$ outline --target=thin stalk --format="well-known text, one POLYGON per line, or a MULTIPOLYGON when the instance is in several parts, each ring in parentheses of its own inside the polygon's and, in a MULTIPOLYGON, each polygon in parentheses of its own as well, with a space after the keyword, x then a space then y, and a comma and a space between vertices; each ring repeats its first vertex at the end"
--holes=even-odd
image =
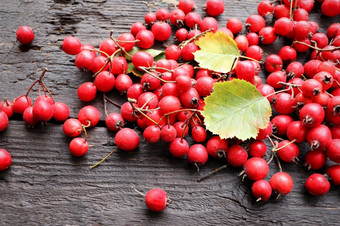
POLYGON ((102 159, 102 160, 91 166, 90 165, 90 169, 92 169, 100 164, 113 154, 118 148, 116 148, 112 150, 111 153, 110 153, 102 159))

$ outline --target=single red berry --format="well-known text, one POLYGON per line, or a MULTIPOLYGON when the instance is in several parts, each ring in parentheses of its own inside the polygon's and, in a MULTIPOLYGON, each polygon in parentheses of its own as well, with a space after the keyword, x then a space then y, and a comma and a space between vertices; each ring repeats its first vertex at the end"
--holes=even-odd
POLYGON ((34 33, 31 27, 27 26, 22 26, 18 28, 16 32, 16 37, 19 42, 24 45, 32 42, 34 38, 34 33))
POLYGON ((308 177, 308 178, 305 183, 305 186, 307 190, 311 195, 318 196, 326 194, 329 190, 330 188, 330 184, 328 180, 322 175, 317 173, 315 173, 308 177))
POLYGON ((11 165, 12 161, 11 154, 10 156, 9 152, 4 149, 0 149, 0 171, 4 171, 5 170, 11 165))
POLYGON ((65 53, 72 55, 74 55, 78 54, 81 50, 82 45, 80 40, 79 39, 75 37, 70 36, 68 37, 67 37, 63 40, 62 49, 65 53))
POLYGON ((283 172, 280 172, 276 173, 271 177, 270 182, 269 182, 271 186, 273 191, 277 192, 282 195, 285 195, 291 192, 292 189, 294 184, 293 185, 293 180, 291 176, 287 173, 283 172))
POLYGON ((73 156, 80 157, 86 154, 88 150, 89 146, 87 140, 83 138, 77 137, 71 140, 69 147, 70 152, 73 156))
POLYGON ((166 192, 161 189, 150 189, 145 196, 145 202, 147 206, 150 210, 158 212, 164 210, 168 204, 169 200, 167 196, 166 192))
POLYGON ((129 128, 124 128, 120 130, 119 130, 116 135, 115 138, 115 143, 118 147, 120 149, 124 151, 132 151, 138 148, 140 142, 140 138, 137 133, 133 130, 129 128), (125 139, 128 138, 130 139, 125 139))
POLYGON ((327 173, 330 178, 332 183, 335 185, 340 185, 340 165, 333 165, 327 168, 327 173))
POLYGON ((100 117, 100 113, 96 107, 89 105, 80 109, 79 113, 78 114, 78 119, 82 124, 86 126, 93 127, 99 122, 100 117))
POLYGON ((270 197, 272 193, 272 189, 269 183, 270 182, 268 182, 264 180, 257 180, 259 181, 255 181, 251 188, 253 196, 259 201, 263 201, 263 202, 267 201, 270 197))
POLYGON ((63 130, 65 134, 66 135, 70 137, 76 137, 80 135, 82 131, 82 126, 81 122, 77 119, 73 118, 70 118, 65 121, 63 125, 63 130))

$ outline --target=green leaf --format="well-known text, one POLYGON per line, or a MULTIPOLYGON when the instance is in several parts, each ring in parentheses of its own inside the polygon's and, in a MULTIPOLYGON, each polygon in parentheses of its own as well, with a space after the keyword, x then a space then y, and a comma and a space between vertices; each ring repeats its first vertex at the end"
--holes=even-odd
MULTIPOLYGON (((134 46, 132 50, 128 52, 132 57, 136 52, 137 52, 141 51, 149 53, 151 56, 155 58, 160 56, 163 55, 164 55, 165 58, 164 51, 155 49, 142 49, 138 47, 134 46)), ((127 55, 125 55, 123 56, 127 59, 125 60, 131 60, 131 57, 127 55)))
POLYGON ((204 121, 207 129, 223 138, 231 138, 236 137, 242 140, 256 137, 260 129, 266 128, 272 113, 271 106, 267 98, 262 96, 260 92, 250 83, 246 81, 237 79, 233 79, 232 81, 217 83, 214 84, 214 89, 210 96, 205 98, 205 106, 202 113, 205 118, 204 121))
POLYGON ((145 72, 144 71, 140 71, 135 68, 132 62, 128 63, 127 75, 129 73, 131 73, 138 77, 142 77, 143 76, 145 72))
POLYGON ((222 73, 226 73, 232 70, 236 65, 238 59, 240 55, 239 50, 235 41, 231 37, 220 31, 215 32, 217 33, 209 32, 202 37, 195 41, 195 44, 199 46, 201 50, 197 50, 194 54, 195 59, 199 64, 200 67, 208 69, 213 71, 222 73))

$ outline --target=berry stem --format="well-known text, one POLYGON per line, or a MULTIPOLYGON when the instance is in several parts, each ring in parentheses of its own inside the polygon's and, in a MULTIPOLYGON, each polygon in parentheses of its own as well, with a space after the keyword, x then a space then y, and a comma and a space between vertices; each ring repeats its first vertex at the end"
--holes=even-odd
POLYGON ((155 75, 146 69, 150 67, 138 67, 147 73, 155 78, 159 79, 161 82, 166 83, 174 83, 177 81, 167 81, 155 75))
POLYGON ((103 93, 103 100, 104 108, 104 112, 107 118, 108 114, 107 109, 107 104, 106 95, 107 94, 103 93))
POLYGON ((170 112, 169 112, 163 115, 159 121, 158 124, 166 117, 170 116, 171 114, 175 114, 180 112, 187 111, 197 112, 200 110, 194 109, 181 109, 179 110, 174 111, 170 112))
POLYGON ((136 192, 140 195, 144 197, 145 197, 145 194, 144 194, 136 189, 137 188, 132 187, 135 191, 136 192))
POLYGON ((339 50, 340 50, 340 46, 335 47, 330 49, 322 49, 315 46, 313 46, 309 44, 308 44, 297 40, 293 42, 293 46, 296 42, 298 44, 302 44, 307 46, 319 52, 333 52, 339 50))
POLYGON ((106 156, 101 160, 95 164, 91 166, 90 165, 90 169, 92 169, 100 164, 113 154, 118 148, 113 149, 107 156, 106 156))
POLYGON ((206 175, 198 179, 197 178, 197 182, 200 182, 206 179, 217 172, 223 169, 227 168, 228 165, 226 164, 210 172, 206 175))
POLYGON ((118 48, 122 51, 128 56, 132 58, 132 54, 131 56, 123 47, 121 47, 117 41, 113 36, 113 29, 110 34, 110 37, 114 42, 118 48))
POLYGON ((209 32, 213 30, 213 28, 212 28, 210 29, 209 29, 199 34, 198 34, 191 38, 185 41, 184 41, 177 46, 181 49, 192 41, 198 38, 199 37, 204 35, 209 32))
POLYGON ((121 108, 121 105, 112 100, 106 96, 105 95, 105 99, 112 104, 119 108, 121 108))

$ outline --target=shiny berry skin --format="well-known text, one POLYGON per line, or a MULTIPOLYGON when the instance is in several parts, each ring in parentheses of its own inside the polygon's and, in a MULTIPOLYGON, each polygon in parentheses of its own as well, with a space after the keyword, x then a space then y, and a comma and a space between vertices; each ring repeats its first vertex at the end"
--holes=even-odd
POLYGON ((95 56, 94 56, 92 52, 88 50, 81 50, 76 56, 75 61, 75 65, 81 70, 85 70, 90 71, 93 69, 95 56))
POLYGON ((140 40, 137 43, 137 44, 140 48, 145 49, 151 48, 154 44, 155 39, 154 35, 151 31, 147 30, 142 30, 138 32, 136 36, 136 40, 140 40))
POLYGON ((123 33, 118 36, 117 41, 121 48, 122 47, 125 51, 129 52, 128 51, 132 50, 133 46, 134 48, 135 43, 134 40, 135 42, 135 37, 130 33, 123 33))
POLYGON ((80 135, 82 131, 82 126, 81 122, 77 119, 73 118, 70 118, 65 121, 63 125, 63 130, 66 136, 71 137, 76 137, 80 135))
POLYGON ((309 171, 310 169, 315 170, 320 169, 325 166, 327 159, 327 158, 326 154, 324 150, 309 150, 305 155, 305 165, 309 171))
POLYGON ((271 1, 265 0, 264 0, 259 3, 257 8, 258 14, 262 16, 266 16, 272 14, 274 10, 274 5, 271 1))
POLYGON ((226 154, 228 150, 228 144, 227 140, 223 139, 222 139, 218 136, 213 136, 213 137, 209 139, 206 146, 207 146, 207 150, 210 156, 211 156, 214 158, 226 158, 226 154))
MULTIPOLYGON (((178 26, 179 26, 179 27, 184 25, 185 15, 185 14, 182 10, 178 9, 175 9, 171 11, 170 16, 170 20, 173 25, 178 26)), ((182 40, 183 41, 186 39, 182 40)))
POLYGON ((129 75, 125 74, 120 74, 116 77, 115 84, 115 89, 120 92, 122 93, 126 93, 128 90, 133 84, 133 82, 129 75))
POLYGON ((177 132, 175 128, 171 125, 166 125, 162 127, 160 133, 160 137, 162 141, 166 142, 170 142, 174 141, 177 135, 177 132))
POLYGON ((340 165, 333 165, 327 168, 327 173, 330 178, 332 183, 335 185, 340 185, 340 165))
POLYGON ((197 45, 193 43, 190 43, 183 47, 183 49, 181 51, 181 55, 183 59, 184 60, 186 61, 190 61, 194 60, 194 51, 195 53, 198 49, 198 46, 197 45))
POLYGON ((265 45, 269 45, 273 43, 274 43, 277 38, 277 36, 274 31, 274 28, 269 26, 268 26, 261 29, 258 34, 259 34, 259 39, 261 43, 265 45))
POLYGON ((117 75, 122 74, 126 72, 128 68, 128 65, 126 59, 124 57, 120 57, 116 56, 118 57, 114 57, 111 62, 111 70, 110 72, 115 75, 117 75))
POLYGON ((253 196, 259 201, 263 201, 263 202, 267 201, 270 197, 272 193, 272 189, 269 183, 270 182, 268 182, 264 180, 259 180, 254 182, 251 189, 252 193, 253 196))
POLYGON ((180 0, 178 4, 178 8, 182 10, 185 14, 187 14, 194 10, 195 8, 195 1, 193 0, 180 0))
POLYGON ((37 120, 34 116, 33 112, 33 108, 34 107, 30 106, 26 108, 22 116, 24 121, 27 125, 32 126, 36 125, 39 121, 40 120, 37 120))
POLYGON ((278 115, 273 118, 272 118, 271 122, 273 127, 273 132, 275 135, 282 136, 286 135, 288 126, 292 121, 293 123, 293 119, 291 116, 287 115, 278 115))
POLYGON ((201 166, 205 164, 207 162, 208 158, 208 153, 206 147, 201 144, 195 144, 190 147, 188 152, 187 155, 188 162, 193 164, 197 166, 201 166))
POLYGON ((7 114, 3 111, 0 110, 0 132, 4 131, 8 126, 9 122, 9 120, 7 114))
POLYGON ((111 113, 106 117, 105 122, 106 126, 109 130, 113 131, 117 131, 121 129, 124 125, 124 120, 122 116, 118 113, 111 113))
POLYGON ((294 184, 293 181, 292 177, 287 173, 283 172, 277 172, 279 173, 275 173, 271 178, 269 182, 271 186, 273 191, 277 192, 282 195, 285 195, 291 192, 292 189, 294 184))
POLYGON ((308 178, 305 183, 306 190, 312 195, 317 196, 323 195, 327 193, 328 192, 330 188, 330 184, 328 180, 322 175, 317 173, 315 173, 308 177, 308 178))
POLYGON ((228 163, 234 167, 239 167, 243 166, 245 162, 246 162, 248 158, 248 154, 245 149, 244 149, 239 145, 234 145, 230 147, 229 148, 227 154, 227 159, 228 163))
MULTIPOLYGON (((117 50, 117 46, 116 45, 112 39, 107 39, 103 40, 100 44, 99 49, 105 53, 110 56, 117 50)), ((102 53, 103 56, 107 56, 106 55, 102 53)))
POLYGON ((269 171, 269 167, 267 162, 263 159, 258 157, 253 157, 249 159, 248 159, 243 166, 244 167, 245 175, 251 180, 256 181, 264 179, 267 175, 269 171))
POLYGON ((295 140, 295 143, 300 143, 305 141, 306 140, 307 132, 308 131, 306 127, 304 127, 301 121, 294 121, 290 123, 287 128, 287 136, 290 141, 295 140))
POLYGON ((299 147, 294 143, 290 143, 292 142, 288 140, 284 140, 279 143, 278 148, 279 149, 277 152, 280 159, 285 162, 296 162, 297 159, 300 152, 299 147))
POLYGON ((216 19, 212 17, 205 17, 202 21, 200 25, 200 31, 203 32, 207 30, 212 29, 212 32, 216 32, 218 29, 218 23, 216 19))
POLYGON ((287 114, 285 115, 291 114, 294 110, 293 105, 294 107, 294 103, 290 94, 286 93, 280 93, 276 95, 276 101, 274 101, 273 107, 278 113, 283 114, 287 114))
POLYGON ((136 37, 136 35, 137 35, 139 31, 144 30, 146 30, 146 28, 143 24, 139 22, 135 22, 135 23, 131 25, 130 32, 132 35, 136 37))
POLYGON ((272 54, 268 56, 265 61, 265 69, 269 72, 280 71, 282 69, 283 65, 283 64, 282 60, 280 56, 275 54, 272 54))
POLYGON ((120 149, 124 151, 132 151, 138 148, 140 142, 140 138, 137 133, 133 130, 129 128, 124 128, 120 130, 119 130, 116 135, 115 138, 115 143, 118 147, 120 149))
POLYGON ((150 25, 154 23, 155 21, 156 23, 157 17, 156 19, 156 14, 152 12, 149 12, 145 14, 144 19, 145 20, 145 24, 150 25))
POLYGON ((237 34, 238 33, 242 30, 243 26, 242 22, 239 18, 235 17, 233 18, 227 19, 226 29, 227 27, 233 34, 237 34))
POLYGON ((77 137, 71 140, 69 147, 70 152, 73 156, 80 157, 86 154, 88 150, 89 146, 87 140, 83 138, 77 137))
POLYGON ((91 82, 85 82, 78 87, 77 92, 79 99, 85 102, 88 102, 94 100, 96 96, 97 90, 96 86, 91 82))
POLYGON ((189 146, 188 142, 184 139, 180 138, 176 138, 170 143, 169 148, 169 150, 172 156, 177 157, 181 157, 188 153, 189 149, 189 146))
POLYGON ((100 117, 100 113, 96 107, 89 105, 80 109, 79 113, 78 114, 78 119, 82 124, 86 126, 93 127, 99 122, 100 117))
POLYGON ((111 91, 114 87, 115 83, 115 78, 113 74, 107 71, 103 71, 98 74, 97 75, 94 81, 94 85, 96 86, 97 90, 103 92, 107 92, 111 91))
POLYGON ((265 142, 261 141, 254 141, 254 142, 250 144, 249 149, 249 155, 253 157, 258 157, 262 158, 266 153, 267 149, 267 144, 266 146, 265 142))
POLYGON ((79 39, 75 37, 70 36, 68 37, 67 37, 63 40, 62 49, 64 52, 70 55, 74 55, 78 54, 81 50, 82 45, 80 40, 79 39))
POLYGON ((45 100, 40 100, 42 101, 36 101, 33 107, 33 114, 36 120, 37 119, 39 121, 49 121, 53 116, 53 107, 49 102, 45 100))
POLYGON ((145 196, 145 202, 148 208, 153 211, 158 212, 159 212, 165 209, 168 203, 168 198, 166 192, 161 189, 150 189, 145 196))
POLYGON ((139 67, 152 67, 154 62, 153 58, 149 53, 141 51, 140 51, 138 52, 137 52, 133 55, 132 60, 133 65, 139 70, 143 70, 139 67))
POLYGON ((12 162, 12 160, 11 156, 8 151, 7 151, 4 149, 0 149, 0 171, 4 171, 4 170, 8 169, 12 162))
POLYGON ((13 103, 11 101, 7 100, 3 101, 1 101, 0 104, 0 111, 1 111, 5 112, 9 119, 10 118, 13 116, 14 112, 13 103))
POLYGON ((309 103, 302 107, 302 108, 299 113, 299 117, 301 121, 302 121, 304 126, 309 127, 315 127, 321 124, 323 121, 325 117, 325 112, 323 108, 320 104, 314 103, 309 103))
POLYGON ((328 158, 333 161, 337 163, 340 163, 340 139, 333 139, 329 146, 327 147, 326 152, 328 158))
POLYGON ((263 140, 270 136, 272 133, 272 126, 271 122, 269 122, 266 128, 260 129, 257 135, 256 140, 263 140))
POLYGON ((252 32, 258 33, 256 32, 258 32, 263 28, 265 27, 265 20, 262 16, 255 14, 253 14, 248 17, 246 21, 246 28, 252 32))
POLYGON ((144 131, 143 132, 143 136, 145 140, 149 143, 155 143, 159 141, 160 137, 160 129, 159 127, 155 125, 151 125, 151 126, 146 127, 144 131))
POLYGON ((65 104, 61 102, 56 102, 53 106, 53 119, 57 121, 65 121, 69 116, 70 112, 69 107, 65 104))
POLYGON ((197 143, 203 142, 205 141, 207 137, 207 133, 205 129, 201 126, 197 125, 192 128, 191 134, 195 142, 199 142, 197 143))
POLYGON ((164 22, 157 22, 152 25, 151 31, 154 35, 155 39, 158 41, 164 41, 168 40, 171 35, 171 28, 169 24, 164 22))
POLYGON ((24 110, 29 106, 32 106, 32 102, 31 98, 27 96, 23 95, 18 97, 13 101, 13 107, 14 111, 20 114, 23 114, 24 110))
POLYGON ((206 6, 206 11, 209 16, 213 16, 214 17, 219 15, 223 13, 225 8, 223 0, 207 0, 206 3, 205 8, 206 6))
POLYGON ((24 45, 28 44, 32 42, 34 38, 34 33, 31 27, 27 26, 22 26, 18 28, 16 32, 16 37, 19 42, 24 45))

